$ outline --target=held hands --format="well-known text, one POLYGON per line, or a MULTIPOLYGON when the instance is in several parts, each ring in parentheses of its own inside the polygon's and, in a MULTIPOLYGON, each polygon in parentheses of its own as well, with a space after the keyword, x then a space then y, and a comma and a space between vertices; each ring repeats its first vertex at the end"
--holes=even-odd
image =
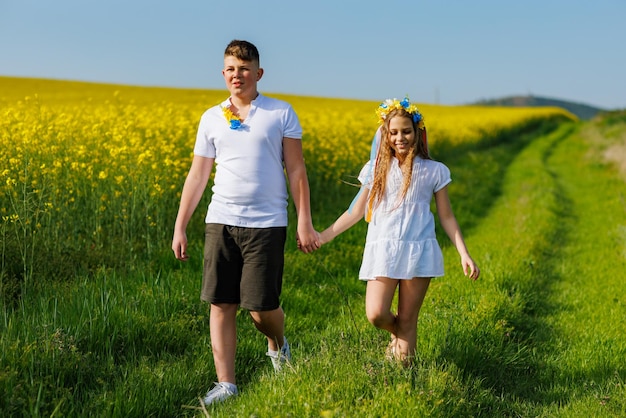
POLYGON ((314 230, 315 237, 314 244, 311 251, 305 251, 305 248, 297 235, 297 248, 306 253, 308 252, 312 252, 320 248, 324 245, 332 241, 333 237, 332 229, 330 227, 320 233, 316 230, 314 230))
POLYGON ((302 231, 302 234, 300 230, 297 231, 296 236, 297 248, 303 252, 308 254, 313 252, 321 247, 320 234, 312 227, 302 231))

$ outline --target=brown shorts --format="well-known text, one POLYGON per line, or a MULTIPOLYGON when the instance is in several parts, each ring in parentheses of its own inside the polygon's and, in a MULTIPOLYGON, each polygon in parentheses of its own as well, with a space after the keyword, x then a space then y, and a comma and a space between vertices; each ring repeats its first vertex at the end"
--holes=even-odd
POLYGON ((205 241, 203 279, 201 299, 212 304, 226 303, 239 305, 243 308, 253 311, 265 311, 277 309, 281 292, 284 261, 284 249, 286 238, 286 227, 260 228, 240 227, 208 223, 205 228, 205 241))

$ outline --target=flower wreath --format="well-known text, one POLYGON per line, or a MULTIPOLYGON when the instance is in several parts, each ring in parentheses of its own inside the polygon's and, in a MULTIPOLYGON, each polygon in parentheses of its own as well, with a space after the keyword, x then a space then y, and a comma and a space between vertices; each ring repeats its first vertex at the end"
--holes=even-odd
POLYGON ((413 121, 415 124, 416 122, 419 129, 424 129, 425 127, 422 114, 418 110, 417 105, 410 103, 408 97, 406 97, 401 101, 395 98, 393 99, 388 99, 382 102, 376 110, 376 114, 381 124, 385 121, 389 113, 393 110, 397 110, 402 109, 412 115, 413 121))

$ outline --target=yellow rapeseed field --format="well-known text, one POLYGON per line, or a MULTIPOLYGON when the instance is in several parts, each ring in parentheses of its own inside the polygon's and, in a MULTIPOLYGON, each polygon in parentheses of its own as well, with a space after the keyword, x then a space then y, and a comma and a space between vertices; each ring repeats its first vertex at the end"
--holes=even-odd
MULTIPOLYGON (((170 89, 0 77, 0 237, 3 242, 3 258, 19 256, 26 271, 29 253, 70 240, 72 246, 95 248, 107 246, 126 246, 132 251, 138 247, 150 249, 154 241, 169 236, 181 188, 191 160, 197 124, 203 111, 227 97, 227 91, 170 89), (18 249, 11 254, 11 245, 18 249)), ((354 174, 368 158, 370 142, 377 125, 374 111, 379 102, 273 95, 291 102, 300 117, 305 134, 303 145, 310 175, 317 181, 327 181, 354 174)), ((425 104, 419 107, 425 118, 431 147, 436 148, 438 141, 445 140, 455 144, 479 141, 485 135, 493 135, 536 119, 557 116, 574 117, 558 108, 495 108, 438 106, 425 104)), ((418 104, 420 98, 410 98, 418 104)))

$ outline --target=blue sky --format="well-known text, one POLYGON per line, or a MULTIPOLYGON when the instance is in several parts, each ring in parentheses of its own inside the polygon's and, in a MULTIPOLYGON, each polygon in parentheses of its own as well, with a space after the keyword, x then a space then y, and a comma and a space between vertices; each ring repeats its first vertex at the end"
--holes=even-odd
POLYGON ((551 97, 607 108, 626 108, 626 0, 536 0, 518 1, 494 0, 382 0, 378 1, 336 0, 293 1, 263 0, 214 1, 210 0, 0 0, 0 75, 50 78, 139 85, 223 89, 221 72, 224 48, 231 39, 246 39, 258 45, 265 74, 258 87, 261 92, 376 100, 407 95, 415 102, 453 105, 518 94, 551 97))

